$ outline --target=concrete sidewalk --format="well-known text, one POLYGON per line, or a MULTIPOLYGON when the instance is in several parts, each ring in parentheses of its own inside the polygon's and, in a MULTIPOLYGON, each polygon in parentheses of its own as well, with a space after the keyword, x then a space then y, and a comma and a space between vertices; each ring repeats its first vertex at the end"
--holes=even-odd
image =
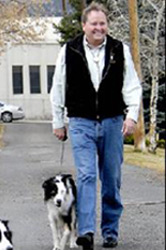
MULTIPOLYGON (((0 152, 0 218, 10 220, 10 225, 13 232, 13 241, 15 246, 15 250, 52 250, 52 241, 51 232, 47 218, 47 211, 43 199, 43 195, 42 184, 44 180, 54 175, 58 172, 69 172, 75 175, 75 170, 71 152, 70 141, 65 142, 65 155, 62 167, 60 165, 60 158, 62 145, 52 134, 51 123, 15 122, 14 123, 5 125, 5 133, 4 138, 5 146, 0 152)), ((164 193, 165 189, 164 184, 164 177, 154 171, 126 165, 123 167, 122 196, 124 204, 124 212, 122 216, 120 228, 119 244, 116 250, 164 250, 164 220, 165 216, 164 193)), ((102 239, 100 233, 100 193, 98 188, 97 230, 95 240, 95 250, 101 250, 102 239)))

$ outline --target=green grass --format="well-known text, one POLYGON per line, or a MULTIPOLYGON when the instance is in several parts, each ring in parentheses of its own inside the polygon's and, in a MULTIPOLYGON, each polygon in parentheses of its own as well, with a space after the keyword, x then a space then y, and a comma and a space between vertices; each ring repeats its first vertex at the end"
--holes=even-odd
POLYGON ((130 145, 125 145, 124 148, 124 162, 131 165, 137 166, 144 167, 156 170, 161 173, 164 173, 165 169, 165 150, 163 149, 157 148, 157 150, 156 154, 152 154, 148 152, 143 153, 141 152, 136 152, 134 151, 134 147, 130 145))

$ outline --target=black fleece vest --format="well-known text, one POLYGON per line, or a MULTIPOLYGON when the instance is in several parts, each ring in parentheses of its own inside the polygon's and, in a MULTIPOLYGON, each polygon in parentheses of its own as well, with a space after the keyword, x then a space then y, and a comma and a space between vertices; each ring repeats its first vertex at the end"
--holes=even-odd
POLYGON ((103 70, 102 79, 99 88, 97 92, 93 86, 91 79, 87 61, 85 56, 85 52, 83 46, 83 35, 80 35, 73 40, 67 43, 66 52, 66 99, 65 106, 67 107, 68 117, 79 117, 93 119, 101 119, 122 115, 125 107, 122 96, 122 95, 124 64, 123 46, 120 41, 116 40, 109 36, 107 36, 107 41, 105 50, 105 66, 103 70))

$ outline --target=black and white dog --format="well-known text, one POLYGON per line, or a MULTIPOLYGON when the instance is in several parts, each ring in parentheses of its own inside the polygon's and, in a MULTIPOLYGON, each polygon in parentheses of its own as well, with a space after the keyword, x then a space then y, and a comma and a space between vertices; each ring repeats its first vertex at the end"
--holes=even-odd
POLYGON ((0 220, 0 250, 13 250, 12 239, 12 233, 9 228, 8 225, 8 221, 0 220))
POLYGON ((53 250, 64 250, 66 245, 69 240, 71 249, 77 246, 75 242, 76 238, 76 186, 74 181, 71 175, 67 174, 59 174, 54 177, 50 178, 44 182, 42 186, 44 189, 44 199, 47 205, 49 222, 52 230, 53 240, 54 247, 53 250))

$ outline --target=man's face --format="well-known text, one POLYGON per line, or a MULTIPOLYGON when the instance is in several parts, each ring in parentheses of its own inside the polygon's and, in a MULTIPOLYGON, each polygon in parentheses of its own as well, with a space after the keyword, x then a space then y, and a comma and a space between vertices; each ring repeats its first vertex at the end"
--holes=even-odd
POLYGON ((108 30, 108 26, 107 19, 105 15, 102 11, 92 11, 88 14, 87 19, 87 21, 86 22, 82 24, 83 30, 87 38, 88 42, 94 46, 98 46, 99 45, 103 42, 108 30))

